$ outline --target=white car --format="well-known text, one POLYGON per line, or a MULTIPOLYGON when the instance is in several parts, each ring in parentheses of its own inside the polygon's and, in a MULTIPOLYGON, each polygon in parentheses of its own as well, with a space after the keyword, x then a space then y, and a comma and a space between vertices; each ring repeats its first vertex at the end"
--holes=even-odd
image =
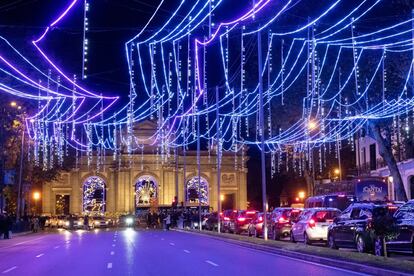
POLYGON ((327 242, 328 226, 333 222, 334 218, 338 216, 342 212, 338 209, 334 208, 310 208, 304 210, 298 219, 293 225, 291 230, 290 237, 291 241, 294 242, 301 241, 307 244, 311 244, 313 242, 327 242))

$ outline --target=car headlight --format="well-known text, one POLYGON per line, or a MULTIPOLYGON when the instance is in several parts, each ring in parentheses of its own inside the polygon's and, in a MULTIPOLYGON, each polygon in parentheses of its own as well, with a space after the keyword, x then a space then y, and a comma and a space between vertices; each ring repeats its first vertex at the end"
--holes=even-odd
POLYGON ((99 221, 95 221, 95 225, 99 225, 99 221))
POLYGON ((69 222, 65 222, 65 225, 68 226, 71 224, 69 222))
POLYGON ((128 218, 127 217, 125 221, 126 223, 127 224, 129 225, 133 223, 133 218, 129 218, 131 217, 128 218))

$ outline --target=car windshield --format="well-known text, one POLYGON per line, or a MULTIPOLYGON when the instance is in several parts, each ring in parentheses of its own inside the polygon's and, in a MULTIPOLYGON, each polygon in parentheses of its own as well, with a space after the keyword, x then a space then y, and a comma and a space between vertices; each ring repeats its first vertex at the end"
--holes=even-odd
POLYGON ((318 211, 313 215, 314 219, 318 222, 325 222, 331 220, 332 220, 340 214, 340 212, 338 211, 333 211, 329 210, 331 211, 325 210, 327 211, 318 211))
POLYGON ((414 220, 414 203, 408 203, 399 208, 395 215, 396 218, 399 219, 403 219, 408 220, 406 219, 414 220))
POLYGON ((298 218, 301 213, 301 210, 295 209, 293 210, 291 210, 288 215, 289 216, 291 220, 296 220, 294 219, 298 218))

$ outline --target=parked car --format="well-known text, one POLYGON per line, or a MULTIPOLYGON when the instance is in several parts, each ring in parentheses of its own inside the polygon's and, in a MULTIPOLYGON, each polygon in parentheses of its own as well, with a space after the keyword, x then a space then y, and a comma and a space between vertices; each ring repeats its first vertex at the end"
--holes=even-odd
POLYGON ((340 215, 340 210, 335 208, 310 208, 304 210, 299 217, 297 222, 293 224, 292 229, 290 235, 290 240, 293 242, 302 241, 307 244, 311 244, 313 242, 326 242, 328 234, 328 228, 333 222, 334 218, 340 215))
MULTIPOLYGON (((398 209, 394 215, 394 220, 397 234, 395 238, 386 241, 387 248, 387 252, 399 252, 410 253, 414 255, 414 200, 410 200, 410 201, 403 205, 398 209)), ((380 241, 376 240, 375 245, 375 255, 383 255, 383 246, 380 241)))
POLYGON ((356 203, 352 204, 337 217, 328 229, 328 246, 333 249, 342 248, 355 248, 361 253, 373 251, 373 249, 375 238, 375 233, 372 221, 373 213, 378 213, 382 211, 378 209, 385 210, 382 212, 388 212, 394 210, 395 206, 391 204, 381 203, 364 202, 362 203, 356 203))
MULTIPOLYGON (((252 219, 248 226, 248 231, 247 229, 248 236, 261 237, 263 234, 264 213, 262 212, 260 213, 258 213, 254 219, 252 219)), ((271 213, 267 213, 267 219, 268 223, 270 221, 271 213)))
POLYGON ((259 211, 250 210, 248 211, 239 211, 236 219, 232 225, 231 223, 231 232, 238 234, 247 233, 248 227, 250 222, 257 216, 258 212, 259 211))
POLYGON ((292 228, 292 224, 297 221, 303 209, 286 207, 282 207, 280 208, 275 208, 272 213, 269 224, 269 233, 272 238, 276 240, 283 238, 289 237, 292 228))
POLYGON ((222 216, 221 224, 221 228, 223 232, 231 232, 232 227, 229 226, 232 224, 234 224, 234 222, 238 214, 238 212, 239 211, 230 209, 231 210, 224 210, 222 216))

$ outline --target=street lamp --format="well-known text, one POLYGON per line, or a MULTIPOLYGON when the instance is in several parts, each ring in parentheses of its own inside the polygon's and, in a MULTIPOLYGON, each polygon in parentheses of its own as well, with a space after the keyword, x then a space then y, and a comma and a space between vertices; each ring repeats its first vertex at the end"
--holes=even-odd
POLYGON ((225 200, 225 195, 223 194, 220 195, 220 200, 223 201, 225 200))
POLYGON ((38 201, 40 200, 41 196, 40 192, 37 192, 37 191, 33 193, 33 198, 35 202, 35 213, 37 213, 38 209, 37 211, 38 207, 38 201))
POLYGON ((309 130, 313 130, 317 128, 318 125, 316 121, 312 120, 311 119, 308 123, 308 128, 309 130))
POLYGON ((13 102, 10 102, 10 106, 13 107, 17 107, 17 103, 15 101, 11 101, 13 102))
POLYGON ((306 195, 307 194, 303 191, 299 191, 298 194, 298 198, 301 200, 305 199, 306 195))

